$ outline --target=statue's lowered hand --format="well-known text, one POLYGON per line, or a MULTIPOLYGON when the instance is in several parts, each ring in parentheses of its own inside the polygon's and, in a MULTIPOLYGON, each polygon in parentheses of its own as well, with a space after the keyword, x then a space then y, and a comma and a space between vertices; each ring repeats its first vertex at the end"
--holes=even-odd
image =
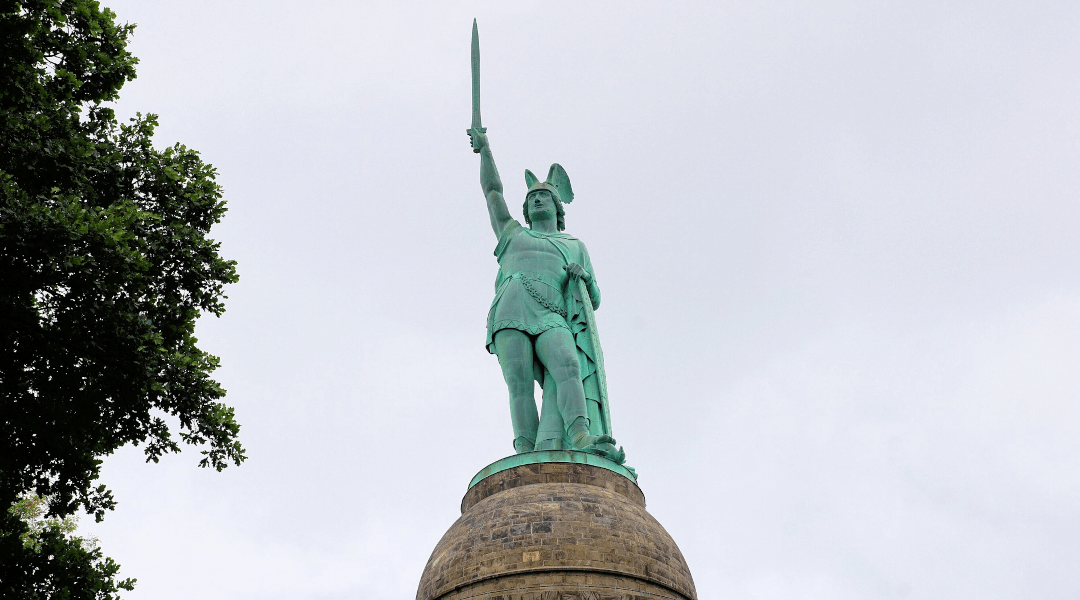
POLYGON ((587 283, 591 282, 592 277, 582 266, 577 263, 572 262, 563 267, 568 273, 572 279, 582 279, 587 283))

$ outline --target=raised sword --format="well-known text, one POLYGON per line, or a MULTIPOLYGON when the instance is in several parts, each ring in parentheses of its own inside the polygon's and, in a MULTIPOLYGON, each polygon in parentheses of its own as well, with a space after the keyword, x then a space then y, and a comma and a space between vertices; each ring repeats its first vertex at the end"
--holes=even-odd
MULTIPOLYGON (((476 19, 474 18, 472 33, 471 54, 472 94, 472 127, 466 132, 469 133, 475 130, 480 133, 486 133, 486 129, 481 125, 480 94, 480 56, 478 30, 476 19)), ((479 153, 480 150, 474 148, 474 153, 479 153)))

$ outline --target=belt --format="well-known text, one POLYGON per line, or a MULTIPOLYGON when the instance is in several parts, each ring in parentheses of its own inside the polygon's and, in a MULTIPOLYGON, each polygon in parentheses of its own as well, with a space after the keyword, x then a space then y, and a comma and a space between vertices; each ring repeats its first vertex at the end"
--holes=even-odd
POLYGON ((510 275, 508 279, 519 279, 527 293, 540 304, 546 308, 567 319, 568 314, 565 309, 549 301, 533 287, 531 281, 539 281, 557 290, 562 291, 562 284, 554 278, 544 274, 539 273, 521 272, 517 272, 510 275))

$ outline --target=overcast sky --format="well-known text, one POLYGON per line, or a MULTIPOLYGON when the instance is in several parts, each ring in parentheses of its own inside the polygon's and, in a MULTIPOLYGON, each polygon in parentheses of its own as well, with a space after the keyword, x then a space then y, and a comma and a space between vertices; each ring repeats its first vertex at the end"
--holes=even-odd
POLYGON ((525 193, 524 168, 543 174, 553 161, 567 168, 577 197, 567 209, 568 231, 587 243, 605 302, 597 314, 607 362, 614 432, 639 474, 649 509, 681 546, 703 600, 1076 599, 1080 589, 1080 4, 1074 2, 590 2, 159 2, 104 0, 125 21, 138 24, 130 49, 140 58, 139 77, 123 89, 118 113, 157 112, 159 146, 182 141, 218 168, 230 211, 212 233, 240 269, 223 317, 199 322, 200 345, 223 360, 217 375, 237 412, 249 461, 220 473, 198 469, 194 450, 149 465, 130 447, 106 460, 103 477, 120 503, 101 526, 84 523, 138 585, 128 599, 412 599, 429 553, 457 516, 468 481, 479 469, 512 452, 507 396, 496 359, 484 350, 484 325, 498 263, 466 129, 470 122, 469 42, 472 19, 478 17, 483 61, 483 115, 513 213, 525 193))

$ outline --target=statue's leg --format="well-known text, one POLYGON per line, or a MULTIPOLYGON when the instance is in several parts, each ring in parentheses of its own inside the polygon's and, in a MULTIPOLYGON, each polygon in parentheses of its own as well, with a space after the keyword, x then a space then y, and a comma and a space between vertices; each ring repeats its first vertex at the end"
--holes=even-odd
POLYGON ((535 443, 539 420, 534 394, 533 341, 524 333, 515 329, 504 329, 495 333, 494 338, 495 349, 509 393, 511 418, 514 434, 514 446, 517 453, 532 451, 535 443))
POLYGON ((565 426, 559 408, 557 398, 557 389, 554 378, 550 373, 546 373, 544 377, 540 416, 540 424, 538 429, 535 450, 560 450, 564 449, 565 426))
POLYGON ((572 335, 566 328, 552 328, 538 336, 535 347, 537 356, 555 381, 557 389, 557 399, 560 412, 567 430, 567 436, 576 448, 586 448, 602 444, 615 444, 614 439, 606 435, 592 435, 589 431, 589 422, 577 353, 577 348, 572 335))

